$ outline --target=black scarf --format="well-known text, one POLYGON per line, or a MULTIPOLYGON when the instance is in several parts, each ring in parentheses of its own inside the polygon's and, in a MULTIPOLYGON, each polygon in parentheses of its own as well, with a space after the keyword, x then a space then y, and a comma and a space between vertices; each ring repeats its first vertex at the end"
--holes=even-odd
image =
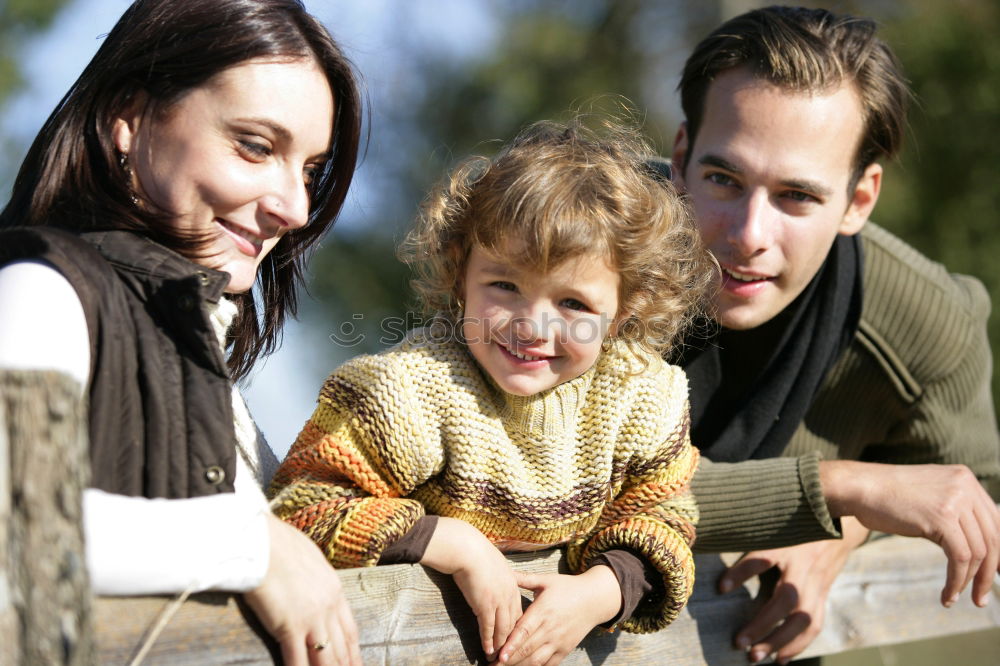
POLYGON ((861 311, 861 245, 858 236, 838 236, 824 264, 800 296, 777 317, 757 328, 745 331, 719 330, 710 338, 689 336, 675 361, 684 367, 689 377, 693 442, 710 460, 726 462, 775 457, 781 455, 806 413, 827 373, 849 344, 857 329, 861 311))

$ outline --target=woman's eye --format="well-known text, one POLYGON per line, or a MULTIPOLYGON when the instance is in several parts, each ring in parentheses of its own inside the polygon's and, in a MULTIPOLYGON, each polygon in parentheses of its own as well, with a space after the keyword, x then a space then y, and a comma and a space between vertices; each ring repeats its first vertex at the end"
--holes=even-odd
POLYGON ((585 304, 577 299, 569 298, 562 301, 562 306, 575 311, 589 311, 589 307, 585 304))
POLYGON ((272 153, 271 147, 258 142, 240 139, 239 142, 241 149, 255 158, 264 158, 270 156, 272 153))
POLYGON ((321 170, 321 167, 313 165, 307 165, 303 172, 303 176, 304 182, 307 186, 311 186, 321 170))
POLYGON ((518 288, 513 283, 505 281, 494 281, 490 283, 490 287, 494 287, 502 290, 516 292, 518 288))

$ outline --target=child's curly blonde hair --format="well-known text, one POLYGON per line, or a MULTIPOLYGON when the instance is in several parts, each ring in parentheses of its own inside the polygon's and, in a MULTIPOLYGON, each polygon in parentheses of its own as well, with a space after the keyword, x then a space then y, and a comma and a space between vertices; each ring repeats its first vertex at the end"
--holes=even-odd
POLYGON ((618 316, 622 318, 614 336, 654 353, 668 353, 686 328, 705 311, 710 290, 718 283, 718 265, 704 247, 687 206, 671 183, 662 178, 643 158, 653 152, 636 129, 605 120, 599 131, 587 127, 580 115, 567 124, 545 121, 530 125, 492 159, 476 156, 466 159, 430 192, 413 227, 399 248, 399 257, 415 271, 412 283, 424 315, 457 321, 462 315, 461 299, 468 256, 474 244, 500 256, 511 240, 519 255, 508 258, 517 265, 544 273, 567 259, 596 254, 607 257, 620 276, 618 316))

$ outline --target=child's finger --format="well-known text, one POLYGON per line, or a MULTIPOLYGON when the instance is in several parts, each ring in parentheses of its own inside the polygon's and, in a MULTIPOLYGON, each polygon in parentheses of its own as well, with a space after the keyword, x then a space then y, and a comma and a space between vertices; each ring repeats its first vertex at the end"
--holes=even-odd
POLYGON ((506 642, 501 649, 498 661, 505 664, 516 664, 531 654, 535 648, 532 642, 533 637, 538 635, 538 625, 541 620, 536 618, 537 613, 532 613, 532 607, 528 608, 515 625, 506 642))
POLYGON ((543 585, 541 578, 535 574, 515 570, 514 573, 516 584, 521 588, 537 591, 543 585))
POLYGON ((494 629, 496 622, 496 609, 490 609, 485 612, 481 611, 477 613, 477 618, 482 647, 484 652, 488 657, 494 654, 496 645, 494 642, 494 629))
MULTIPOLYGON (((493 631, 492 644, 497 650, 504 645, 513 627, 514 622, 510 616, 509 608, 505 605, 501 603, 496 610, 496 616, 497 620, 493 631)), ((486 654, 492 659, 494 653, 490 651, 486 654)))

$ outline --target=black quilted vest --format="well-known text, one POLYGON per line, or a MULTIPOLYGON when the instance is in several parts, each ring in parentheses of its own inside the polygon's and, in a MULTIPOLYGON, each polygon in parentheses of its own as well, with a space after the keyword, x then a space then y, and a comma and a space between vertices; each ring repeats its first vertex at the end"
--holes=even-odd
POLYGON ((142 497, 185 498, 233 491, 236 449, 229 374, 208 315, 208 305, 219 302, 229 275, 200 266, 146 238, 127 231, 90 232, 77 235, 50 227, 15 228, 0 232, 0 266, 19 259, 37 259, 51 264, 72 283, 84 307, 90 338, 89 432, 92 486, 113 493, 142 497))

